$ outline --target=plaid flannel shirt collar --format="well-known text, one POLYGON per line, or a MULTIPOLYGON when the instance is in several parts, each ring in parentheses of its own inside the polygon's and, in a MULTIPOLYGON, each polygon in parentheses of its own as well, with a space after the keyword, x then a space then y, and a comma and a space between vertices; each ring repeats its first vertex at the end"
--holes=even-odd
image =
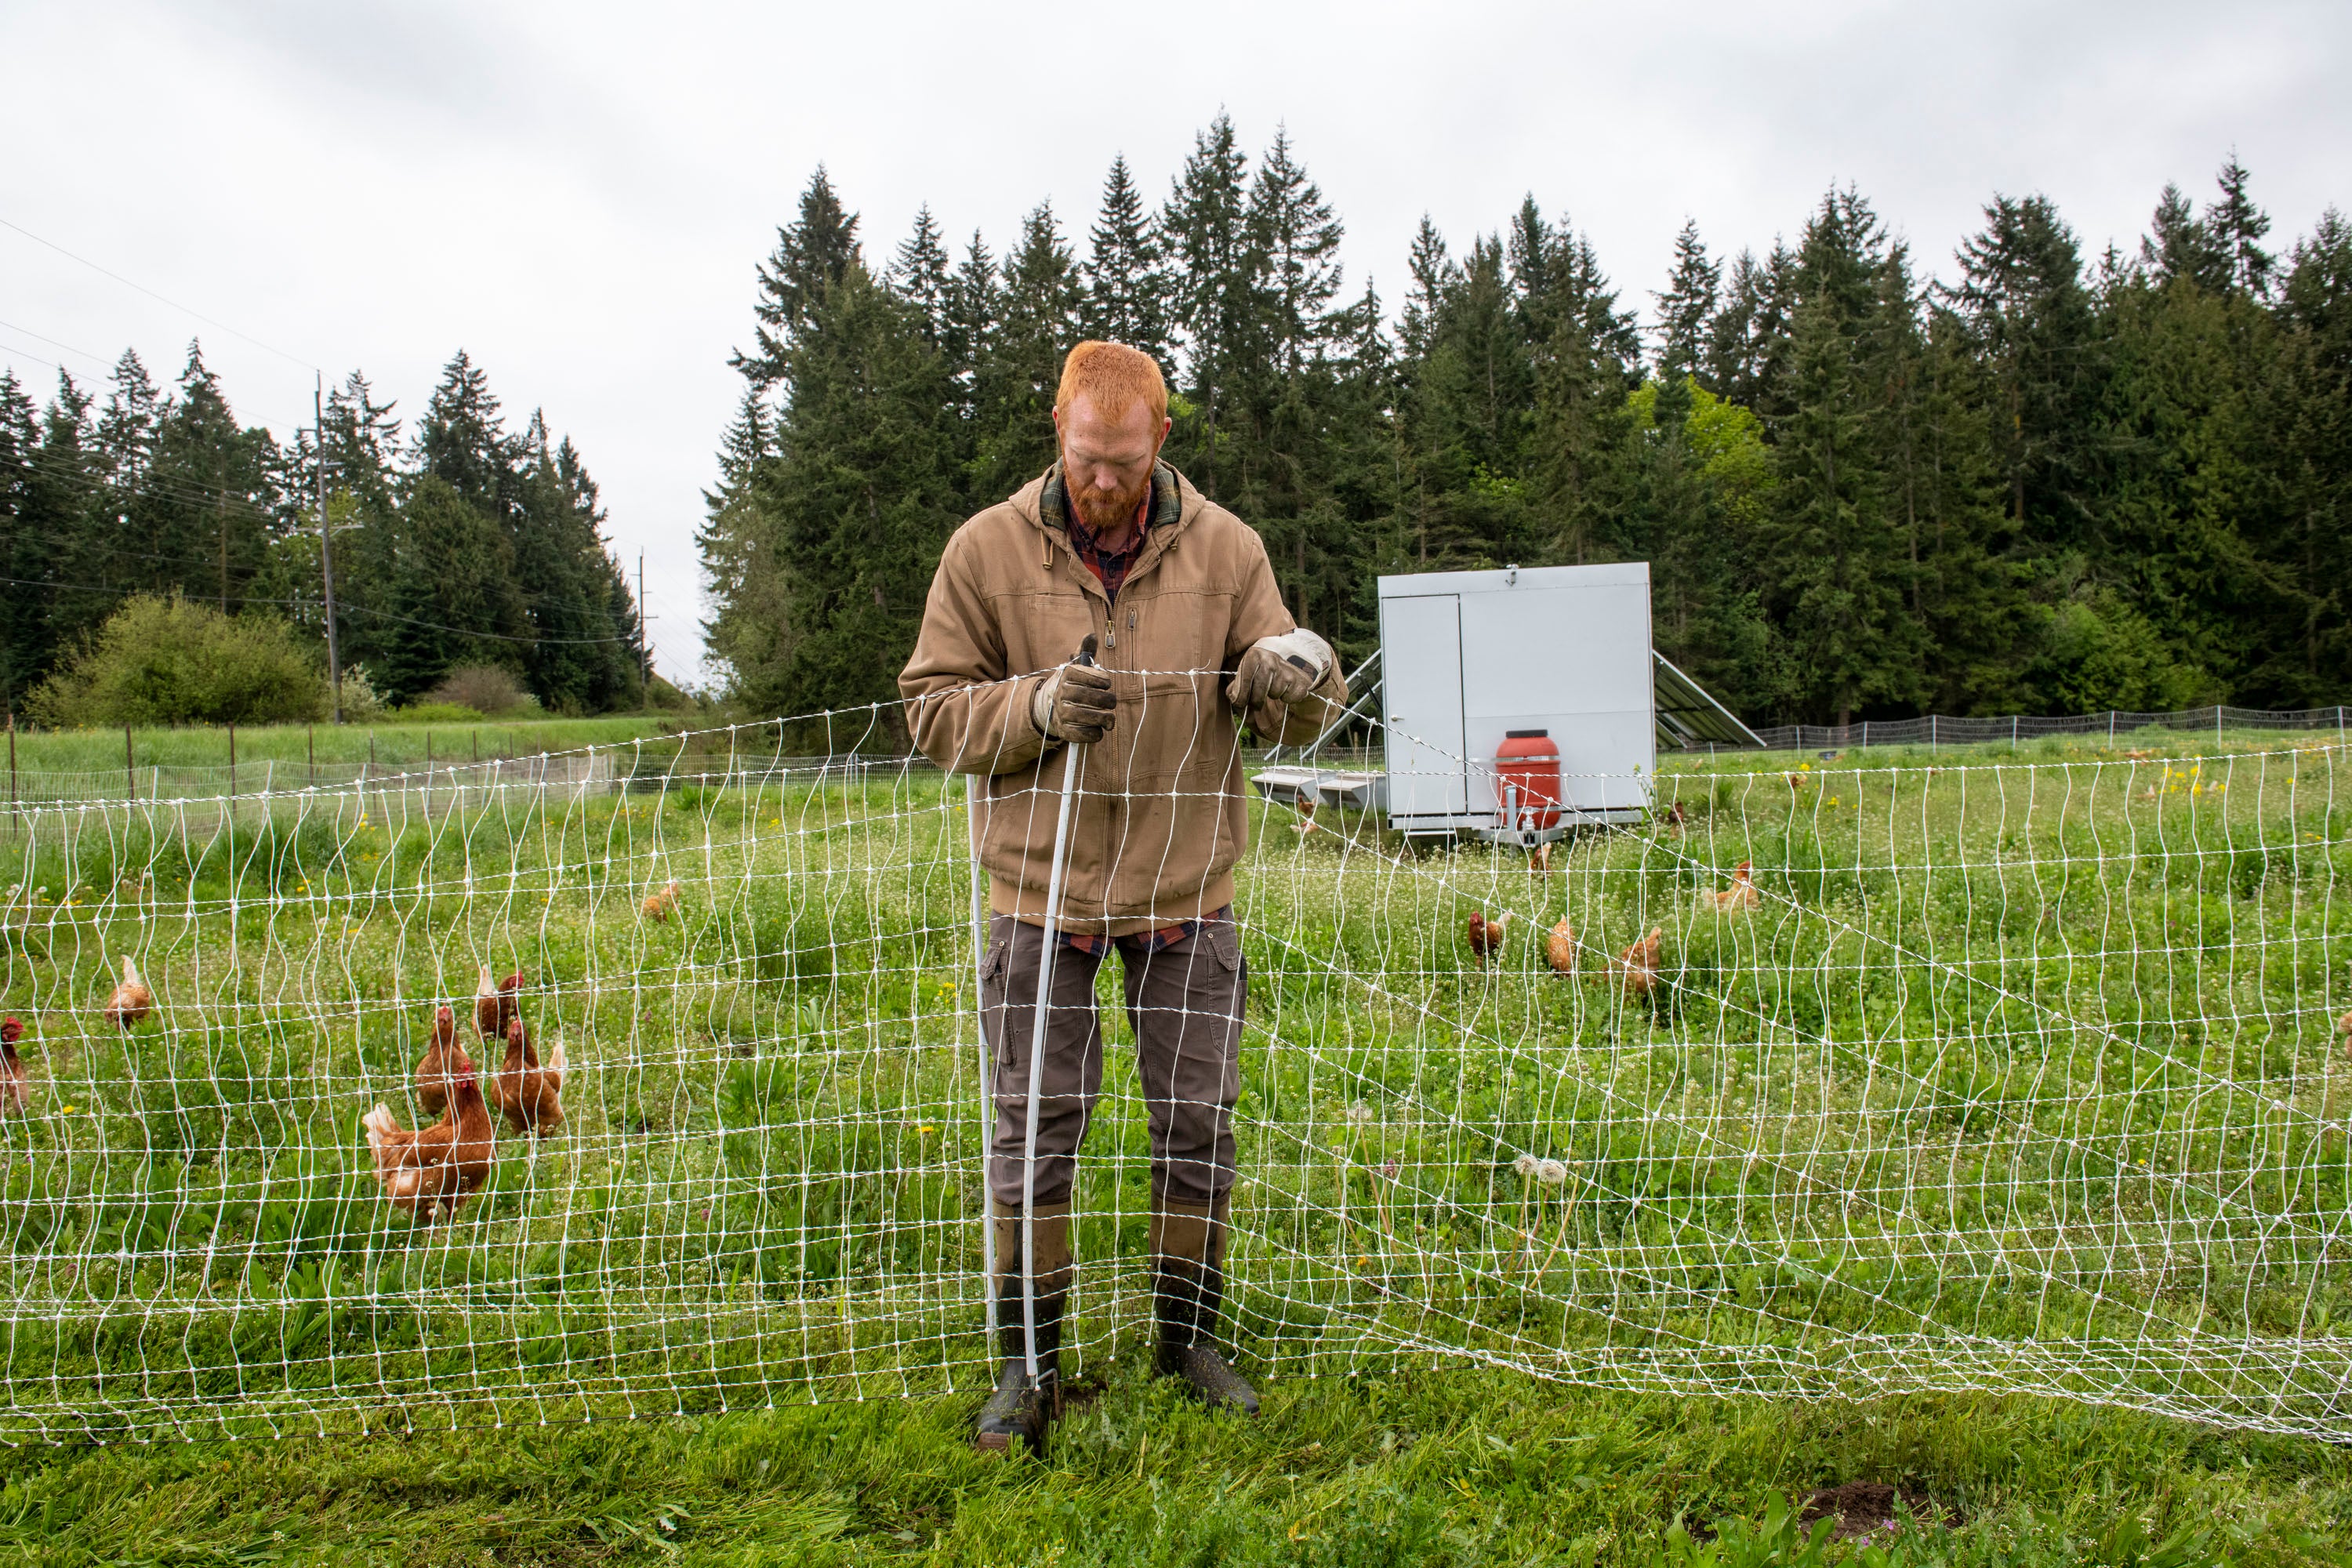
POLYGON ((1048 472, 1040 498, 1040 516, 1047 528, 1063 530, 1074 552, 1095 574, 1114 601, 1126 575, 1139 556, 1151 529, 1173 524, 1181 514, 1181 498, 1173 471, 1164 461, 1154 461, 1147 511, 1124 549, 1110 551, 1099 546, 1093 531, 1070 510, 1061 462, 1057 458, 1048 472))

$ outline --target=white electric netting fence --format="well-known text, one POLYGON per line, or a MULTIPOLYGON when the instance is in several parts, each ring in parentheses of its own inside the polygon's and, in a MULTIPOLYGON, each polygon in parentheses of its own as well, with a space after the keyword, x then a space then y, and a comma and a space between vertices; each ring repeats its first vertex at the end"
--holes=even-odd
MULTIPOLYGON (((1540 872, 1517 850, 1409 848, 1369 816, 1254 805, 1235 907, 1251 970, 1228 1314, 1243 1367, 1264 1381, 1471 1361, 1610 1387, 1820 1397, 1952 1388, 2035 1392, 2338 1440, 2352 1432, 2346 1035, 2347 752, 2316 745, 2272 752, 1755 770, 1753 755, 1663 773, 1648 825, 1576 837, 1540 872)), ((829 755, 785 756, 810 727, 739 727, 557 759, 452 766, 331 789, 22 805, 0 835, 0 1009, 21 1020, 23 1076, 0 1120, 6 1439, 254 1434, 655 1415, 981 1388, 987 1381, 982 1163, 990 1118, 973 996, 978 896, 965 781, 887 750, 903 714, 832 715, 829 755), (424 1223, 387 1199, 361 1120, 378 1102, 416 1129, 415 1073, 441 1004, 487 1079, 503 1053, 475 1031, 472 999, 482 965, 523 976, 518 1002, 542 1057, 564 1045, 562 1128, 533 1138, 499 1123, 482 1183, 447 1218, 424 1223), (153 998, 127 1027, 103 1016, 130 957, 153 998)), ((1073 1375, 1149 1331, 1147 1127, 1115 981, 1105 975, 1106 1089, 1078 1166, 1073 1375)), ((1215 790, 1223 763, 1210 758, 1172 787, 1215 790)))

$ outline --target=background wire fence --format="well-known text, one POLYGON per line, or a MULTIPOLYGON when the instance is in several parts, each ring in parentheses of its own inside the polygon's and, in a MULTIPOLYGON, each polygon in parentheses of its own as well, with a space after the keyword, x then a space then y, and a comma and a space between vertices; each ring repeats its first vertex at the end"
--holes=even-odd
POLYGON ((2147 731, 2167 731, 2221 739, 2230 731, 2333 731, 2340 742, 2346 735, 2347 709, 2344 706, 2293 710, 2257 710, 2215 705, 2167 712, 2114 711, 2069 717, 1959 717, 1930 715, 1914 719, 1864 721, 1843 725, 1784 725, 1755 728, 1754 731, 1769 750, 1812 750, 1883 745, 1926 746, 2013 743, 2053 736, 2102 736, 2113 741, 2146 737, 2147 731))

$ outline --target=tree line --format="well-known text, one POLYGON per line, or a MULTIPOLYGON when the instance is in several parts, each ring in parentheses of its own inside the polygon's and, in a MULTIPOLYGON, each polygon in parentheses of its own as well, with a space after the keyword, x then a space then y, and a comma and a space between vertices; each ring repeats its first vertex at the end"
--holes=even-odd
POLYGON ((1659 649, 1758 721, 2339 701, 2352 687, 2352 632, 2343 592, 2352 540, 2352 226, 2334 209, 2281 254, 2234 155, 2202 205, 2167 186, 2138 248, 2090 255, 2048 198, 1996 196, 1941 275, 1928 273, 1857 189, 1830 189, 1790 240, 1724 258, 1688 223, 1675 239, 1670 280, 1642 313, 1612 286, 1587 237, 1533 200, 1459 250, 1423 218, 1400 310, 1344 280, 1341 221, 1283 133, 1253 163, 1220 115, 1155 206, 1116 159, 1082 248, 1042 204, 1001 256, 978 234, 953 247, 927 209, 881 264, 822 167, 760 268, 740 406, 725 435, 699 542, 711 596, 709 645, 736 696, 758 711, 793 713, 889 699, 942 543, 960 520, 1042 472, 1055 456, 1049 415, 1062 354, 1080 337, 1114 337, 1158 355, 1172 379, 1171 461, 1264 534, 1288 605, 1352 660, 1375 645, 1378 574, 1481 566, 1648 560, 1659 649))
POLYGON ((178 596, 229 615, 278 617, 325 651, 317 477, 325 459, 340 658, 386 701, 411 701, 460 667, 504 668, 551 710, 591 713, 641 700, 642 628, 633 595, 605 541, 599 492, 572 441, 553 438, 540 414, 511 432, 484 373, 461 352, 450 363, 410 435, 357 372, 326 399, 323 434, 305 428, 290 442, 239 420, 195 343, 174 386, 160 389, 135 352, 123 353, 102 396, 61 371, 54 395, 40 407, 11 371, 0 371, 0 689, 12 715, 134 595, 178 596))

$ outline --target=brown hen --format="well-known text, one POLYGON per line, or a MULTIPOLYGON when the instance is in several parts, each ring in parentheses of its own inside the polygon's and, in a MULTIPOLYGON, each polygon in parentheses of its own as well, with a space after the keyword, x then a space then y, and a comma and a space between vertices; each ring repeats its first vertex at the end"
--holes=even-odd
POLYGON ((399 1127, 388 1107, 380 1103, 362 1119, 381 1184, 394 1206, 425 1223, 455 1212, 488 1178, 494 1152, 495 1125, 476 1075, 475 1064, 460 1053, 450 1087, 447 1110, 438 1123, 411 1132, 399 1127))
POLYGON ((22 1037, 23 1026, 18 1017, 9 1016, 0 1021, 0 1113, 22 1113, 27 1110, 30 1098, 26 1067, 17 1050, 17 1041, 22 1037))
POLYGON ((457 1075, 458 1064, 467 1060, 458 1044, 453 1007, 442 1005, 436 1012, 430 1042, 415 1073, 415 1094, 421 1109, 428 1114, 440 1114, 446 1107, 450 1087, 457 1075))
POLYGON ((1563 917, 1548 933, 1545 940, 1545 954, 1548 964, 1555 973, 1564 975, 1573 974, 1575 969, 1576 951, 1574 933, 1567 919, 1563 917))
POLYGON ((560 1095, 567 1067, 565 1048, 560 1040, 552 1044, 543 1065, 530 1043, 526 1024, 518 1016, 509 1022, 505 1057, 490 1085, 490 1097, 515 1132, 544 1135, 559 1131, 563 1121, 560 1095))
POLYGON ((145 1019, 152 1011, 153 1004, 152 993, 139 973, 132 959, 126 954, 121 961, 122 979, 111 993, 100 1014, 105 1021, 127 1029, 145 1019))
POLYGON ((1611 967, 1619 976, 1628 997, 1647 997, 1657 982, 1663 944, 1661 929, 1654 926, 1646 937, 1628 946, 1611 967))
POLYGON ((1733 913, 1759 907, 1761 895, 1752 881, 1752 862, 1741 861, 1734 870, 1732 887, 1721 891, 1703 890, 1700 895, 1700 907, 1720 913, 1733 913))
POLYGON ((493 982, 491 967, 483 963, 479 968, 475 1005, 477 1030, 487 1039, 504 1040, 509 1024, 519 1014, 517 996, 522 983, 520 972, 511 973, 502 982, 493 982))
POLYGON ((1507 912, 1489 918, 1481 911, 1474 911, 1469 915, 1466 924, 1466 939, 1475 956, 1483 963, 1486 958, 1503 945, 1512 916, 1507 912))

